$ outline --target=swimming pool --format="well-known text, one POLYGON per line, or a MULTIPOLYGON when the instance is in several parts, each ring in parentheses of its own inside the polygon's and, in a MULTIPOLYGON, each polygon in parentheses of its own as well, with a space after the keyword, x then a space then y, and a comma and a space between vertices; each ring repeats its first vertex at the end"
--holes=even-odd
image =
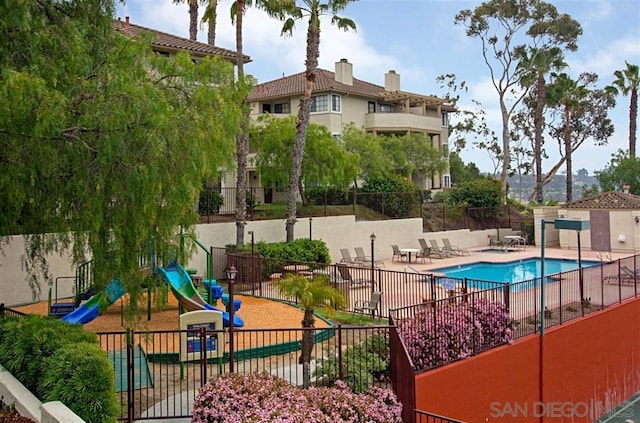
MULTIPOLYGON (((483 262, 479 262, 437 269, 433 269, 433 272, 442 273, 447 277, 456 278, 465 278, 488 281, 507 283, 514 283, 529 280, 540 277, 541 269, 541 262, 540 257, 501 263, 483 262)), ((577 269, 579 261, 575 260, 545 258, 545 274, 550 275, 577 269)), ((596 261, 588 261, 582 260, 582 268, 586 268, 600 263, 596 261)))

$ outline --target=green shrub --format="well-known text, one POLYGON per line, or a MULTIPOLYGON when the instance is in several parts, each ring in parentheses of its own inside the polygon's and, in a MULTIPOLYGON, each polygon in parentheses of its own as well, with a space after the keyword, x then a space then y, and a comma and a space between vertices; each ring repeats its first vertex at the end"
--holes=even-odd
POLYGON ((45 359, 55 354, 58 349, 65 345, 81 342, 89 342, 98 343, 97 336, 93 333, 84 331, 81 325, 70 325, 55 319, 32 315, 21 319, 3 322, 3 334, 0 346, 0 363, 27 387, 31 391, 37 394, 37 386, 45 369, 44 364, 45 359))
POLYGON ((119 401, 115 392, 115 378, 112 364, 105 353, 98 344, 82 342, 66 345, 57 350, 56 354, 47 358, 44 362, 45 369, 39 388, 39 396, 44 402, 57 400, 62 402, 88 423, 115 422, 119 414, 119 401))
POLYGON ((459 187, 449 190, 452 201, 458 204, 465 204, 471 207, 495 207, 500 205, 502 196, 500 182, 496 180, 484 179, 479 179, 460 184, 459 187))
MULTIPOLYGON (((347 347, 341 356, 342 368, 342 380, 356 393, 366 392, 376 381, 389 379, 389 348, 388 341, 384 336, 374 335, 361 342, 347 347)), ((327 384, 334 384, 338 379, 338 372, 339 364, 337 355, 329 353, 326 358, 319 359, 313 375, 327 384)))
POLYGON ((207 189, 200 193, 199 202, 199 213, 202 215, 214 214, 218 214, 219 210, 222 205, 224 201, 223 195, 214 190, 207 189))
MULTIPOLYGON (((273 243, 260 242, 255 245, 255 249, 264 258, 289 260, 302 262, 325 263, 327 264, 331 262, 330 254, 325 242, 321 240, 310 240, 303 238, 299 238, 290 243, 283 242, 273 243)), ((251 245, 244 245, 245 250, 250 251, 251 245)))
POLYGON ((395 218, 405 218, 417 214, 422 201, 421 196, 421 191, 417 189, 413 183, 397 175, 386 175, 368 179, 359 191, 365 195, 358 196, 358 203, 366 206, 384 215, 395 218))
POLYGON ((347 205, 352 204, 352 192, 347 188, 308 188, 304 190, 306 198, 309 204, 314 205, 324 205, 325 203, 329 205, 347 205))

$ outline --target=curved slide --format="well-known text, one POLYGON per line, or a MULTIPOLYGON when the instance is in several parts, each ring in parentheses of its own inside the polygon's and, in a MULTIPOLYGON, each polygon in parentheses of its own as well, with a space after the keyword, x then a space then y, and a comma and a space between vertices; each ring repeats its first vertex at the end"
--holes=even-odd
POLYGON ((105 288, 104 290, 96 294, 83 304, 71 313, 63 317, 61 320, 73 324, 85 324, 93 320, 107 308, 121 297, 125 292, 123 285, 118 279, 113 279, 105 288))
MULTIPOLYGON (((187 311, 206 310, 222 311, 223 324, 226 328, 229 324, 229 314, 225 311, 220 310, 208 304, 200 295, 193 284, 191 278, 183 267, 174 262, 168 268, 158 267, 157 270, 158 274, 165 279, 170 286, 173 293, 182 305, 187 311)), ((234 315, 234 327, 244 327, 244 322, 239 316, 234 315)))

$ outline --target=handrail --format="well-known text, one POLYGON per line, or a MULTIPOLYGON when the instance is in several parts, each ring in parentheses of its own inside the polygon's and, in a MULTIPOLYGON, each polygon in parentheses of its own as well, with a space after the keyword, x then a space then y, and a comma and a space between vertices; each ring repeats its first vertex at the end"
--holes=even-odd
POLYGON ((181 242, 181 246, 180 244, 181 251, 184 251, 184 241, 185 237, 189 237, 193 242, 205 252, 206 256, 206 279, 210 281, 213 277, 213 262, 211 253, 209 249, 191 234, 180 232, 181 242))

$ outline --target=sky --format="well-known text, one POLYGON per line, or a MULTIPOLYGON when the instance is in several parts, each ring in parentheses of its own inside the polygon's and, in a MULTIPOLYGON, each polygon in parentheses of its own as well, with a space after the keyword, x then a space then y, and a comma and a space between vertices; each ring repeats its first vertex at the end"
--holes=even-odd
MULTIPOLYGON (((480 41, 466 36, 464 26, 454 24, 454 16, 463 9, 473 9, 482 3, 477 0, 360 0, 349 4, 340 15, 354 20, 357 30, 346 32, 331 25, 330 20, 322 20, 319 67, 333 72, 335 62, 345 57, 352 63, 354 78, 384 86, 384 73, 394 69, 401 76, 401 90, 419 94, 444 96, 446 92, 435 80, 439 75, 454 73, 458 81, 465 81, 469 88, 458 104, 458 108, 472 108, 471 99, 479 101, 486 112, 489 126, 499 135, 501 126, 497 93, 491 82, 489 70, 483 60, 480 41)), ((567 13, 582 25, 583 33, 578 40, 578 51, 565 53, 565 59, 569 66, 565 71, 575 78, 583 71, 596 72, 599 76, 598 88, 610 84, 614 81, 613 71, 626 68, 625 61, 640 65, 640 0, 556 0, 550 2, 562 13, 567 13)), ((297 22, 292 36, 280 36, 282 23, 267 16, 264 12, 249 7, 245 15, 243 37, 244 51, 253 61, 245 66, 245 72, 264 82, 303 71, 305 66, 306 20, 297 22)), ((188 38, 189 14, 186 4, 175 5, 173 0, 129 0, 117 8, 117 18, 130 17, 132 23, 188 38)), ((586 142, 574 154, 573 172, 585 167, 590 174, 605 167, 616 150, 628 148, 629 97, 619 96, 610 116, 615 126, 615 132, 606 146, 597 147, 586 142)), ((235 51, 235 30, 230 19, 231 0, 219 0, 215 45, 235 51)), ((465 162, 475 162, 482 171, 493 172, 494 166, 487 153, 468 144, 461 156, 465 162)), ((543 162, 543 171, 548 170, 559 158, 557 145, 548 140, 545 147, 550 158, 543 162)), ((207 27, 203 24, 198 35, 198 41, 206 42, 207 27)))

